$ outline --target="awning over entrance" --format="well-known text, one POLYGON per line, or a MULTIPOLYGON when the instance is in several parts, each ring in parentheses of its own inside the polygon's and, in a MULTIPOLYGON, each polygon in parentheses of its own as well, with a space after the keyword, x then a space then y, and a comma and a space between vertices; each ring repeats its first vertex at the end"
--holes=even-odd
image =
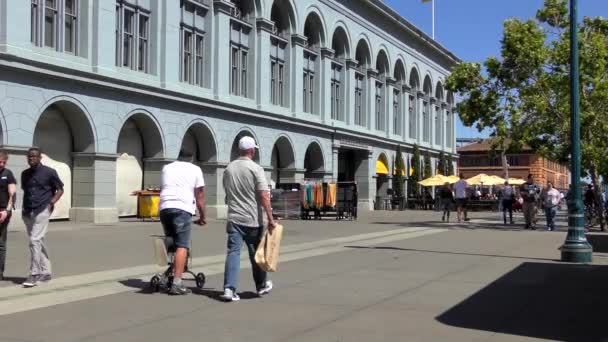
POLYGON ((378 159, 376 163, 376 174, 379 175, 388 175, 389 173, 388 167, 385 162, 380 159, 378 159))

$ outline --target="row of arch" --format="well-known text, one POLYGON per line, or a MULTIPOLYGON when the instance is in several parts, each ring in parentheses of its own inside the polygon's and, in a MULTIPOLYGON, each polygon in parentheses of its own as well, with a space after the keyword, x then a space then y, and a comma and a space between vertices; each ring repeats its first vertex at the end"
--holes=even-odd
POLYGON ((331 48, 334 52, 336 59, 344 61, 349 60, 355 60, 359 69, 376 69, 380 76, 391 77, 401 84, 407 84, 414 89, 423 91, 430 96, 434 96, 439 100, 445 100, 449 103, 453 103, 453 97, 451 93, 446 94, 441 80, 434 82, 433 77, 429 71, 424 73, 424 79, 420 78, 422 74, 418 65, 414 61, 410 68, 410 72, 406 73, 407 68, 404 56, 399 52, 395 58, 391 58, 391 54, 385 44, 380 44, 377 53, 374 54, 369 36, 365 32, 360 33, 356 40, 352 40, 350 31, 344 21, 338 19, 333 27, 333 31, 329 40, 327 25, 323 13, 316 5, 312 5, 307 8, 303 28, 299 30, 298 11, 293 0, 272 0, 269 12, 263 9, 264 1, 258 0, 230 0, 244 14, 244 18, 255 25, 255 16, 251 15, 269 17, 274 23, 278 34, 287 37, 292 34, 302 32, 308 40, 308 46, 312 48, 331 48))
MULTIPOLYGON (((53 218, 70 218, 70 208, 86 206, 81 198, 97 195, 86 192, 87 184, 93 181, 78 175, 78 155, 83 153, 89 156, 99 151, 97 146, 98 138, 94 122, 84 106, 73 98, 63 97, 44 107, 36 123, 33 135, 33 145, 43 147, 43 163, 55 168, 66 186, 64 198, 58 204, 53 218)), ((115 187, 116 205, 119 216, 131 216, 137 214, 137 197, 131 195, 133 191, 158 186, 160 182, 158 171, 165 161, 165 149, 164 136, 161 127, 154 116, 147 112, 138 110, 128 114, 121 126, 116 143, 115 187)), ((270 170, 272 182, 278 183, 283 178, 295 179, 295 171, 304 172, 304 177, 310 178, 323 175, 325 171, 325 158, 321 144, 317 141, 311 141, 307 147, 302 165, 299 161, 295 146, 291 138, 284 133, 277 137, 272 146, 272 151, 262 151, 271 154, 271 165, 262 165, 270 170)), ((225 156, 220 156, 218 146, 219 141, 212 127, 202 120, 196 120, 188 126, 182 137, 180 150, 195 155, 195 162, 204 167, 217 164, 216 162, 228 162, 225 156)), ((259 143, 254 130, 243 128, 234 137, 230 151, 230 161, 239 157, 238 142, 243 136, 251 136, 259 143)), ((210 177, 209 182, 216 182, 218 177, 210 177)), ((256 154, 256 162, 260 163, 260 155, 256 154)), ((261 149, 269 148, 262 144, 261 149)))

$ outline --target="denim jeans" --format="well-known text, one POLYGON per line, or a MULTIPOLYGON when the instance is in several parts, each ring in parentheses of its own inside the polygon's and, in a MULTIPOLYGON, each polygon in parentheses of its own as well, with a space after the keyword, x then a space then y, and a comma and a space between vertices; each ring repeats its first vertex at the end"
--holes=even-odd
POLYGON ((262 237, 263 227, 247 227, 228 222, 226 228, 228 236, 227 241, 227 254, 225 263, 224 282, 224 289, 228 288, 236 290, 238 287, 240 268, 240 250, 244 241, 248 249, 249 257, 251 263, 254 281, 256 286, 256 291, 265 286, 267 276, 266 272, 261 269, 254 260, 255 253, 262 237))
POLYGON ((174 208, 168 208, 160 211, 160 219, 164 230, 165 236, 172 237, 175 247, 185 248, 189 249, 191 244, 191 236, 192 214, 183 210, 174 208))
POLYGON ((557 212, 557 206, 552 206, 554 207, 549 207, 545 208, 545 212, 547 223, 547 225, 548 229, 553 230, 555 229, 555 219, 557 212))

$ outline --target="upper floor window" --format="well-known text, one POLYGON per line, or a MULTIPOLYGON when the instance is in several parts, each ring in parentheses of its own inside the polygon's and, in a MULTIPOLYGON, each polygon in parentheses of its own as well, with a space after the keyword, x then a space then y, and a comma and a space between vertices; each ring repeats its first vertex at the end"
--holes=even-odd
POLYGON ((79 0, 31 0, 31 41, 34 45, 48 47, 59 51, 78 55, 79 23, 79 0))
POLYGON ((249 26, 241 22, 233 20, 231 24, 231 47, 230 64, 231 68, 230 73, 230 88, 231 94, 246 97, 248 96, 248 74, 249 52, 249 36, 251 29, 249 26))
POLYGON ((354 119, 355 125, 365 126, 366 122, 364 112, 364 103, 365 81, 365 76, 357 71, 355 77, 355 88, 354 92, 355 104, 355 113, 354 119))
POLYGON ((149 72, 149 52, 150 48, 149 44, 150 34, 150 12, 138 6, 127 3, 122 0, 118 0, 116 7, 116 26, 115 30, 116 40, 116 65, 144 72, 149 72))
POLYGON ((180 78, 182 82, 193 84, 199 86, 204 86, 205 52, 205 17, 208 10, 203 4, 197 1, 187 0, 183 0, 181 6, 181 21, 180 25, 181 35, 181 41, 180 78))
POLYGON ((317 55, 313 52, 308 50, 304 50, 303 85, 303 108, 304 112, 311 113, 315 113, 315 106, 316 100, 315 96, 316 90, 315 84, 316 80, 316 69, 315 64, 316 66, 317 55))
POLYGON ((384 93, 384 84, 381 82, 376 82, 376 92, 375 96, 376 108, 376 130, 381 130, 381 131, 385 130, 385 126, 384 93))
POLYGON ((270 66, 271 70, 271 103, 280 106, 285 106, 286 102, 284 97, 285 89, 285 74, 286 64, 285 60, 286 55, 285 50, 288 42, 273 36, 271 40, 270 66))
POLYGON ((396 89, 393 92, 393 134, 397 135, 401 135, 402 127, 401 129, 402 121, 401 98, 401 94, 400 90, 396 89))
POLYGON ((335 120, 342 120, 342 70, 343 66, 340 64, 332 63, 331 86, 331 118, 335 120))

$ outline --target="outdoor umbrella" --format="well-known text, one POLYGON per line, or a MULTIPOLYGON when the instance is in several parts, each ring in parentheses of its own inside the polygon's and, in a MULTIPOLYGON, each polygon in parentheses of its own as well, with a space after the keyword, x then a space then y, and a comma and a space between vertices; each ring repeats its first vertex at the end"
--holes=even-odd
MULTIPOLYGON (((490 176, 486 174, 482 173, 475 176, 466 180, 467 184, 472 185, 495 185, 497 181, 497 180, 494 176, 490 176)), ((504 179, 503 182, 504 184, 504 179)))
POLYGON ((444 185, 447 181, 449 184, 449 178, 439 174, 438 174, 431 177, 418 182, 418 184, 425 186, 439 186, 444 185))
POLYGON ((512 185, 521 185, 525 183, 525 180, 521 179, 513 178, 509 178, 508 181, 509 184, 512 185))

